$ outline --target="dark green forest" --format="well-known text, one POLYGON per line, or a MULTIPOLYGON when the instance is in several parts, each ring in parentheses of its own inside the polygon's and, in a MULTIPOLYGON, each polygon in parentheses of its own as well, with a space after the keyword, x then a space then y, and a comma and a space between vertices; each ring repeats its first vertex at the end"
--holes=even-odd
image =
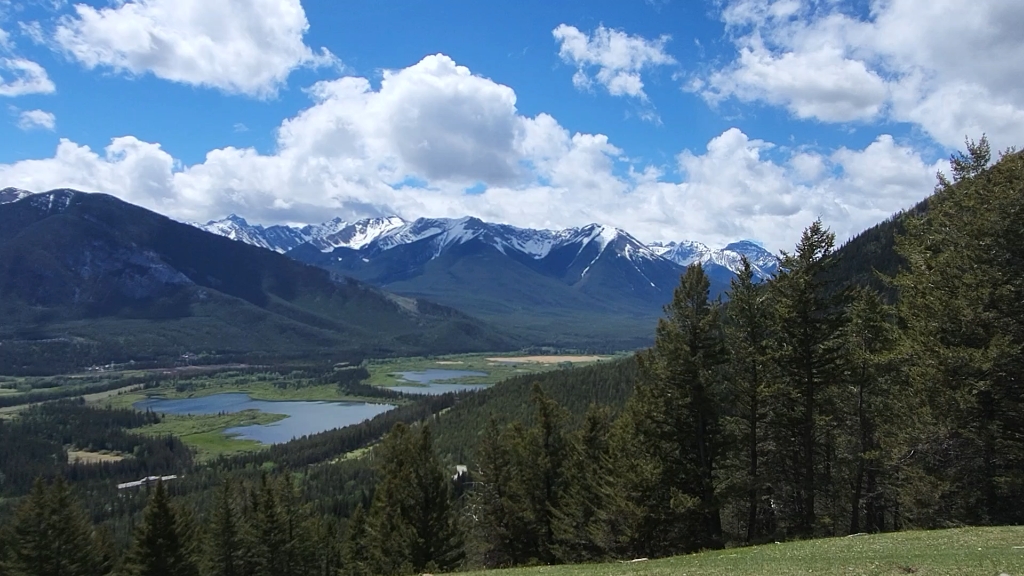
POLYGON ((810 224, 773 279, 756 284, 749 267, 732 282, 727 301, 710 298, 710 282, 699 264, 688 268, 658 324, 654 346, 624 361, 510 379, 481 392, 406 400, 399 408, 359 425, 308 437, 254 453, 197 465, 172 439, 136 439, 130 429, 158 415, 96 410, 71 400, 42 404, 11 423, 0 422, 0 446, 11 445, 0 466, 0 568, 9 575, 399 575, 483 567, 589 562, 665 556, 723 547, 851 534, 1024 522, 1024 191, 1024 153, 1008 151, 994 161, 985 138, 951 158, 952 180, 941 179, 929 200, 840 247, 822 221, 810 224), (123 471, 98 466, 92 474, 59 460, 64 446, 88 438, 144 453, 132 464, 157 474, 173 469, 183 477, 123 495, 110 488, 123 471))

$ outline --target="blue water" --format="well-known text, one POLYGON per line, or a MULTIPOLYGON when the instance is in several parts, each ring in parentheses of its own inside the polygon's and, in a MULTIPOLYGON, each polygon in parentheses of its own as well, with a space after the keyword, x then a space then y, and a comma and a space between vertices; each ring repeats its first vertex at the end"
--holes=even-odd
POLYGON ((284 415, 288 417, 272 424, 243 426, 226 429, 226 433, 231 436, 258 441, 265 444, 278 444, 303 436, 359 423, 392 409, 393 405, 356 402, 286 401, 269 401, 253 400, 245 393, 225 393, 201 397, 181 399, 150 398, 134 403, 136 410, 152 410, 156 412, 171 414, 207 414, 234 413, 252 409, 267 413, 284 415))
POLYGON ((406 381, 418 383, 420 385, 408 386, 394 386, 388 388, 397 392, 412 394, 420 394, 439 395, 448 392, 454 392, 487 388, 486 384, 464 384, 435 382, 439 380, 452 380, 460 378, 488 376, 485 372, 461 370, 441 369, 428 369, 421 371, 397 372, 393 374, 406 381))

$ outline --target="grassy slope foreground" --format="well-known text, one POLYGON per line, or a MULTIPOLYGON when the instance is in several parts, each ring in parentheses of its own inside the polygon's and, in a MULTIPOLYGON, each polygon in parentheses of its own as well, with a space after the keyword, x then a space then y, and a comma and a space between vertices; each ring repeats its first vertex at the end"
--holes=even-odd
POLYGON ((1006 574, 1012 576, 1024 574, 1024 527, 998 527, 906 532, 813 540, 730 549, 642 562, 557 566, 470 573, 466 575, 507 576, 633 575, 752 576, 791 576, 807 574, 861 576, 912 574, 923 576, 977 576, 1006 574))

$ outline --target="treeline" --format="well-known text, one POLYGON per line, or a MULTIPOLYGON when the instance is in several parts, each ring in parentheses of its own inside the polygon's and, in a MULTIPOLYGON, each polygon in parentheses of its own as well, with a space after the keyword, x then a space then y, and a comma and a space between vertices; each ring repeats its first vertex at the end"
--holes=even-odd
POLYGON ((834 247, 834 236, 818 222, 808 228, 773 280, 754 284, 749 266, 733 281, 727 307, 709 299, 709 281, 699 265, 690 266, 658 326, 655 347, 638 355, 639 380, 620 418, 595 408, 580 431, 571 433, 557 404, 538 392, 536 425, 490 426, 479 452, 474 530, 485 566, 570 562, 676 554, 727 545, 918 528, 1024 522, 1024 388, 1020 384, 1024 355, 1024 154, 1009 153, 990 169, 986 140, 952 159, 954 182, 942 181, 924 216, 909 221, 895 245, 906 266, 891 280, 899 299, 891 308, 877 292, 850 286, 834 247))
POLYGON ((81 398, 74 400, 61 400, 27 408, 14 420, 0 420, 0 496, 14 496, 26 493, 36 478, 64 477, 73 482, 83 482, 96 479, 134 479, 148 475, 181 473, 192 468, 192 453, 179 439, 172 437, 153 437, 134 433, 130 430, 160 421, 159 416, 151 412, 142 413, 133 410, 88 407, 81 398), (123 453, 131 457, 119 461, 88 464, 77 464, 68 460, 68 449, 99 452, 103 450, 123 453))

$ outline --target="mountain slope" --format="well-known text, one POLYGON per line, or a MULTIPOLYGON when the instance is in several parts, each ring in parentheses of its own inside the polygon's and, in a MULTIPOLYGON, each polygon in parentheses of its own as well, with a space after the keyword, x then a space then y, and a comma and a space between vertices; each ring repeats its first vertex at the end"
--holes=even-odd
POLYGON ((32 193, 18 188, 8 187, 9 188, 0 189, 0 204, 5 204, 19 200, 32 194, 32 193))
POLYGON ((489 350, 509 347, 509 342, 478 321, 452 309, 427 302, 396 296, 351 279, 332 279, 328 273, 275 253, 199 230, 106 195, 57 190, 0 205, 0 340, 41 342, 47 340, 82 341, 118 357, 152 357, 183 352, 298 354, 316 351, 343 351, 366 354, 426 353, 462 350, 489 350))
POLYGON ((428 298, 495 322, 524 331, 530 341, 540 344, 611 348, 648 345, 655 325, 687 265, 700 261, 711 279, 713 297, 725 292, 740 265, 741 254, 750 258, 760 279, 768 277, 777 269, 777 258, 752 242, 739 242, 717 251, 695 242, 646 246, 625 231, 596 224, 562 230, 537 230, 484 222, 476 218, 403 220, 397 217, 368 219, 349 224, 336 219, 318 226, 295 227, 252 225, 235 216, 206 224, 203 229, 288 254, 293 258, 406 295, 428 298), (303 237, 309 241, 295 245, 303 237))
POLYGON ((636 347, 648 344, 657 318, 678 283, 684 268, 657 255, 624 231, 597 225, 559 231, 531 230, 483 222, 475 218, 456 219, 419 219, 386 232, 357 249, 344 247, 325 252, 307 243, 288 252, 288 256, 407 295, 428 298, 522 332, 534 343, 561 346, 608 348, 636 347))

